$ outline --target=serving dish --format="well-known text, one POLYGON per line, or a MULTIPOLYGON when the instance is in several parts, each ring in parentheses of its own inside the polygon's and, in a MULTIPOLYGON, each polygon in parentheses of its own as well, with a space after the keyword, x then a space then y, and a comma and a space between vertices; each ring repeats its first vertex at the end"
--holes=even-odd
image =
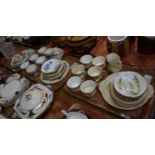
POLYGON ((24 119, 27 118, 37 118, 41 116, 47 109, 51 104, 53 100, 54 96, 54 92, 50 90, 45 86, 41 84, 37 84, 33 85, 17 100, 15 104, 14 109, 19 117, 24 119))
POLYGON ((12 74, 12 75, 7 78, 9 79, 6 79, 6 83, 0 85, 0 105, 4 107, 6 107, 14 104, 14 101, 26 90, 27 90, 30 84, 30 82, 25 78, 18 74, 12 74))

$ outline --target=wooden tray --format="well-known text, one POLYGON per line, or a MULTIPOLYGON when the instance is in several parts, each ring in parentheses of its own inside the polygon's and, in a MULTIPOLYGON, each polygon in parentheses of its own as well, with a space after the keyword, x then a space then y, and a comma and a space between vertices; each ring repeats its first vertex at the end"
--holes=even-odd
MULTIPOLYGON (((97 87, 97 92, 94 97, 89 98, 85 97, 81 92, 75 93, 71 92, 65 84, 65 91, 70 95, 82 101, 94 106, 110 113, 120 118, 148 118, 152 115, 154 108, 154 96, 150 99, 149 100, 145 105, 137 109, 133 110, 123 110, 117 109, 113 107, 106 103, 106 102, 103 98, 98 88, 97 87)), ((148 74, 148 75, 152 75, 154 78, 155 72, 153 71, 145 71, 142 69, 138 68, 134 68, 130 66, 126 65, 123 66, 123 71, 134 71, 138 72, 143 75, 148 74)), ((106 72, 102 80, 106 78, 109 74, 110 73, 106 72)), ((155 80, 153 79, 151 83, 154 87, 155 85, 155 80)))
MULTIPOLYGON (((13 69, 10 65, 10 61, 6 59, 1 59, 0 61, 0 65, 1 65, 9 70, 13 72, 19 73, 24 76, 32 82, 35 83, 42 83, 44 85, 49 85, 44 83, 40 80, 40 66, 39 68, 35 75, 28 74, 27 72, 22 70, 18 68, 19 69, 13 69)), ((59 89, 64 86, 64 85, 70 76, 71 73, 69 72, 65 78, 61 81, 55 84, 50 85, 54 91, 58 90, 59 89)))

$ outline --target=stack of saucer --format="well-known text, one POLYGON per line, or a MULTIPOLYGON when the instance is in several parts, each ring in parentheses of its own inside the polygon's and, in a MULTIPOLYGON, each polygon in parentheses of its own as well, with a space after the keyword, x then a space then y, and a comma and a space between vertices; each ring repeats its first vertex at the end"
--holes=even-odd
POLYGON ((63 80, 67 75, 69 71, 70 66, 69 66, 68 62, 59 60, 60 59, 51 59, 47 61, 42 65, 41 70, 41 81, 47 84, 52 84, 57 83, 63 80))
POLYGON ((139 74, 135 72, 131 72, 129 71, 127 72, 121 72, 115 73, 111 75, 101 82, 99 86, 99 89, 103 97, 107 103, 116 108, 126 110, 131 110, 136 109, 142 106, 147 102, 149 98, 153 96, 154 91, 152 86, 151 85, 146 83, 145 79, 139 74))

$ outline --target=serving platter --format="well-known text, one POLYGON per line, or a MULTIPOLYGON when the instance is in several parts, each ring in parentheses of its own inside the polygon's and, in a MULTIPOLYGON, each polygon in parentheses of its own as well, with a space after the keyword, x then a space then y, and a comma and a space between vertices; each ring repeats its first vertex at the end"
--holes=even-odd
MULTIPOLYGON (((148 87, 145 97, 144 96, 142 101, 141 97, 138 102, 137 100, 137 104, 133 105, 127 103, 131 103, 133 101, 129 102, 125 103, 127 104, 121 104, 123 105, 127 105, 125 106, 121 106, 114 101, 116 100, 113 100, 113 96, 111 94, 111 84, 113 81, 118 75, 118 73, 115 74, 115 73, 111 75, 101 82, 99 86, 99 89, 105 101, 110 105, 116 108, 124 110, 133 110, 138 108, 144 105, 153 95, 154 91, 152 86, 150 84, 148 87), (130 106, 127 106, 128 105, 130 106)), ((126 102, 125 100, 124 103, 126 102)))
POLYGON ((47 109, 52 103, 52 102, 54 98, 54 92, 50 90, 50 89, 45 86, 41 84, 34 84, 17 100, 15 104, 14 109, 19 117, 24 119, 29 118, 37 118, 41 116, 47 109))

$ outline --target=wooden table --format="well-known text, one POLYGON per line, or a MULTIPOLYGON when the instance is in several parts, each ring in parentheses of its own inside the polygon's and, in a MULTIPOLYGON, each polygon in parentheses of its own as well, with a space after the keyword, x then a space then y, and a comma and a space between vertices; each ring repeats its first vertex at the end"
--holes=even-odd
MULTIPOLYGON (((62 109, 67 111, 70 109, 82 109, 86 111, 90 116, 92 118, 97 118, 95 119, 104 118, 121 118, 105 110, 95 107, 91 105, 86 102, 82 101, 71 96, 66 93, 63 86, 57 90, 55 90, 55 95, 54 100, 50 107, 41 117, 42 118, 52 118, 56 119, 63 118, 63 116, 61 113, 61 111, 62 109)), ((93 54, 94 55, 106 55, 107 51, 105 45, 105 37, 102 37, 98 42, 98 43, 95 48, 91 51, 93 54)), ((79 61, 79 58, 66 54, 65 56, 65 60, 66 60, 71 64, 75 62, 79 61)), ((5 108, 4 111, 5 116, 9 117, 9 119, 14 112, 12 107, 8 107, 10 108, 5 108)), ((8 61, 5 59, 1 59, 0 62, 0 64, 9 69, 11 69, 11 68, 8 61)), ((145 118, 150 118, 154 109, 154 104, 152 104, 152 105, 148 110, 146 115, 145 118)), ((153 67, 154 63, 153 61, 148 63, 150 64, 149 65, 152 63, 152 67, 148 68, 146 67, 149 67, 144 65, 146 64, 141 63, 146 69, 151 69, 151 73, 152 71, 155 76, 154 65, 153 67)), ((21 72, 19 69, 19 72, 28 78, 32 81, 32 77, 24 72, 21 72)), ((41 81, 37 78, 33 78, 33 82, 36 83, 40 82, 41 81)), ((141 60, 140 59, 142 58, 137 58, 137 61, 135 61, 140 63, 141 60)), ((145 59, 148 57, 146 56, 145 55, 146 58, 145 59)), ((22 47, 21 47, 22 49, 24 48, 22 47)))

